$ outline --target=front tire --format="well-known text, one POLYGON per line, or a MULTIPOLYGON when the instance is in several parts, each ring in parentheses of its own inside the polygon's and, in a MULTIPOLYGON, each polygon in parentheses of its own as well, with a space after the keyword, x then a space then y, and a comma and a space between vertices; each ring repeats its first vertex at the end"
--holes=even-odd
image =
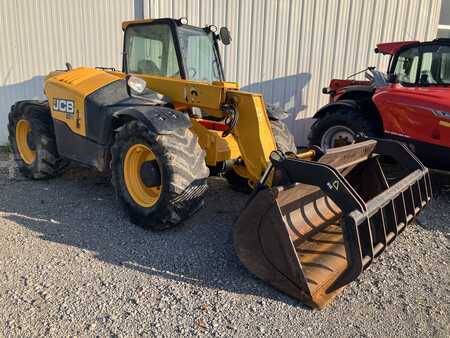
POLYGON ((207 188, 207 179, 209 171, 205 163, 205 153, 199 146, 197 136, 187 129, 178 129, 169 134, 160 135, 150 132, 148 128, 138 121, 131 121, 122 127, 117 134, 112 149, 112 178, 117 195, 123 204, 132 222, 138 225, 158 230, 169 228, 183 221, 203 205, 203 198, 207 188))
POLYGON ((318 118, 312 126, 308 137, 310 145, 315 145, 320 147, 324 150, 347 145, 353 143, 356 135, 361 133, 369 137, 375 137, 377 134, 373 121, 368 118, 358 111, 351 109, 346 110, 342 109, 338 109, 325 113, 323 117, 318 118))
POLYGON ((53 177, 61 173, 64 168, 68 166, 68 161, 60 157, 57 151, 57 147, 53 127, 53 123, 49 107, 47 101, 21 101, 13 105, 8 116, 8 121, 9 141, 18 169, 25 177, 33 179, 45 179, 53 177))

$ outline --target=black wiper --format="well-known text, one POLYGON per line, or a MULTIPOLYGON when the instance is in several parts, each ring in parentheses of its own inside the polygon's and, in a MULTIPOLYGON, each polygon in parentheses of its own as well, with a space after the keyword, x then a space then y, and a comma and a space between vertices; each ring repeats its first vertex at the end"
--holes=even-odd
POLYGON ((345 79, 347 80, 351 78, 368 70, 373 71, 377 67, 371 66, 369 67, 368 67, 364 69, 353 74, 352 74, 345 79))

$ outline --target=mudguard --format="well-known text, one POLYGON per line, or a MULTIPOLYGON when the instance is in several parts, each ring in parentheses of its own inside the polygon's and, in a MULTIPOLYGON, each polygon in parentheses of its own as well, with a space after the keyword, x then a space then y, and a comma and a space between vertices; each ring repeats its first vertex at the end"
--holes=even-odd
POLYGON ((98 89, 86 97, 85 101, 86 129, 86 137, 95 142, 104 145, 109 145, 112 140, 112 130, 122 124, 116 120, 121 119, 126 121, 132 119, 138 120, 146 125, 152 132, 159 133, 169 133, 179 128, 188 128, 191 126, 190 121, 187 115, 170 109, 163 105, 170 104, 166 100, 162 100, 157 93, 150 91, 143 94, 142 97, 130 97, 127 92, 126 87, 126 82, 123 80, 118 80, 98 89))
POLYGON ((316 112, 313 118, 317 119, 323 117, 324 114, 329 111, 333 111, 337 108, 349 108, 355 110, 359 110, 360 106, 359 105, 356 101, 352 100, 340 100, 338 101, 329 103, 316 112))
POLYGON ((178 129, 183 128, 191 128, 191 123, 188 115, 165 107, 157 106, 136 106, 134 107, 127 107, 119 110, 113 113, 114 118, 134 119, 143 123, 152 132, 158 134, 169 134, 178 129))

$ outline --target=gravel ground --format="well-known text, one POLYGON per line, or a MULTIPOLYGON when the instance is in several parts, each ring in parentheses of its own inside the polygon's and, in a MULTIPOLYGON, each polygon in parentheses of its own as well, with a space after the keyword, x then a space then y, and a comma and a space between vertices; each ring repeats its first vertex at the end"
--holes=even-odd
POLYGON ((179 228, 160 233, 153 233, 133 226, 122 212, 105 178, 85 169, 73 169, 60 178, 48 181, 29 181, 19 177, 10 180, 4 168, 0 176, 0 336, 189 336, 193 335, 232 336, 304 336, 309 337, 350 336, 354 337, 389 336, 449 336, 450 270, 449 252, 450 176, 435 175, 435 199, 415 224, 411 225, 365 274, 352 284, 325 310, 313 311, 255 279, 242 267, 234 254, 231 239, 231 226, 247 197, 231 191, 222 179, 212 178, 205 208, 179 228))

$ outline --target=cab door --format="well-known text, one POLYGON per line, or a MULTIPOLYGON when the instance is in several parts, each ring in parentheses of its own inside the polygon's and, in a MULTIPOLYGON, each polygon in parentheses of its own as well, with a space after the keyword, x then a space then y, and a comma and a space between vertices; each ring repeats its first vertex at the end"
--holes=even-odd
POLYGON ((419 71, 419 87, 424 96, 423 102, 432 110, 434 123, 433 138, 436 144, 446 147, 450 147, 450 44, 441 42, 438 42, 430 44, 426 44, 421 47, 421 65, 419 71))

